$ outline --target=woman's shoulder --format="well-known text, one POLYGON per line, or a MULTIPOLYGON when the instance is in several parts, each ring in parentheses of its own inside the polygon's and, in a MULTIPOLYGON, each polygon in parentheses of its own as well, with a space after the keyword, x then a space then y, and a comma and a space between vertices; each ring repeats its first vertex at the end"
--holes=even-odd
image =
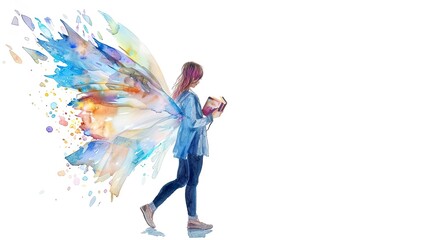
POLYGON ((198 99, 198 97, 194 92, 190 90, 187 90, 183 92, 179 97, 179 102, 184 100, 187 99, 198 99))
POLYGON ((193 92, 189 90, 184 91, 179 97, 177 101, 178 104, 182 107, 190 105, 195 105, 199 103, 199 100, 197 95, 193 92))

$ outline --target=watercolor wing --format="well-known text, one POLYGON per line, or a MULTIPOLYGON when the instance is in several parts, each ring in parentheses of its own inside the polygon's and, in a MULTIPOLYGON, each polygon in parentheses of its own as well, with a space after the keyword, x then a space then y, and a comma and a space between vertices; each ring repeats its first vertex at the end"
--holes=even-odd
MULTIPOLYGON (((76 112, 78 126, 77 132, 88 138, 77 150, 66 156, 67 161, 73 165, 84 165, 92 167, 97 181, 110 180, 112 198, 119 195, 120 190, 129 174, 139 165, 147 164, 147 159, 152 159, 152 177, 156 176, 160 168, 164 156, 169 148, 175 142, 175 135, 181 119, 181 111, 169 95, 161 72, 153 57, 136 36, 122 25, 115 23, 111 17, 106 14, 101 13, 110 27, 109 31, 118 44, 116 48, 103 43, 92 35, 87 34, 85 39, 61 19, 63 33, 59 33, 59 37, 55 38, 49 29, 38 18, 38 27, 41 33, 36 39, 37 43, 52 57, 56 65, 55 73, 46 76, 56 81, 57 88, 71 89, 76 96, 67 105, 76 112)), ((46 54, 28 48, 27 52, 35 60, 46 60, 46 54)), ((33 32, 35 28, 31 23, 31 18, 23 19, 33 32)))
POLYGON ((141 42, 137 36, 126 27, 120 23, 116 22, 113 18, 104 12, 100 12, 109 25, 109 31, 117 42, 122 50, 134 61, 149 71, 153 75, 154 79, 167 94, 171 95, 168 87, 165 81, 162 73, 155 59, 150 52, 146 46, 141 42))

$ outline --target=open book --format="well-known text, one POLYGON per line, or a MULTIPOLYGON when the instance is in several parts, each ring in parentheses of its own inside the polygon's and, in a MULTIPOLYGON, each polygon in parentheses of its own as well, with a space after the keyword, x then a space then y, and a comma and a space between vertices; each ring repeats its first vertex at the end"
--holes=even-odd
POLYGON ((202 111, 205 116, 209 115, 211 113, 217 109, 218 109, 219 112, 222 112, 226 106, 227 104, 227 102, 224 97, 221 97, 220 99, 213 97, 208 97, 207 101, 206 102, 203 107, 202 111))

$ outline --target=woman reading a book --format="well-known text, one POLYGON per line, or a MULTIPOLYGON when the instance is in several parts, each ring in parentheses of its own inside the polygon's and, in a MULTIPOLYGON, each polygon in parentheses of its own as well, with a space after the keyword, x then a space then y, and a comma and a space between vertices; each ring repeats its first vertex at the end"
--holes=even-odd
POLYGON ((185 197, 188 215, 188 229, 200 229, 205 230, 210 229, 214 226, 199 221, 196 211, 196 190, 200 173, 202 168, 204 156, 208 156, 209 150, 206 126, 213 122, 213 117, 221 116, 217 110, 206 116, 203 115, 200 102, 198 96, 190 89, 196 87, 203 75, 203 69, 199 64, 192 62, 187 62, 182 66, 182 71, 173 88, 173 98, 182 110, 184 117, 179 128, 175 145, 173 151, 174 157, 179 159, 178 171, 176 179, 164 185, 151 203, 145 205, 140 208, 148 225, 153 228, 156 228, 152 217, 155 211, 176 189, 186 186, 185 193, 185 197))

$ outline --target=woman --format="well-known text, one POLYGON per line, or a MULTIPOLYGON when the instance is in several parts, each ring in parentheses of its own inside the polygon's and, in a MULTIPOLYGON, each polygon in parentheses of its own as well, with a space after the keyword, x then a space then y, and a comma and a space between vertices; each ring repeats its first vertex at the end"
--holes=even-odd
POLYGON ((198 96, 190 89, 196 87, 203 75, 203 69, 199 64, 192 62, 188 62, 183 65, 181 74, 178 78, 174 86, 173 97, 181 108, 184 116, 178 131, 177 137, 173 152, 175 158, 179 158, 179 165, 176 179, 164 185, 158 194, 151 203, 145 205, 140 208, 148 225, 153 228, 156 227, 153 220, 153 215, 156 209, 177 189, 186 186, 185 193, 185 197, 188 215, 188 229, 200 229, 204 230, 211 229, 213 225, 204 223, 199 220, 196 211, 196 188, 198 184, 198 180, 203 164, 203 155, 208 156, 208 146, 206 126, 213 122, 213 117, 218 117, 220 112, 216 111, 206 117, 202 113, 201 107, 198 96))

